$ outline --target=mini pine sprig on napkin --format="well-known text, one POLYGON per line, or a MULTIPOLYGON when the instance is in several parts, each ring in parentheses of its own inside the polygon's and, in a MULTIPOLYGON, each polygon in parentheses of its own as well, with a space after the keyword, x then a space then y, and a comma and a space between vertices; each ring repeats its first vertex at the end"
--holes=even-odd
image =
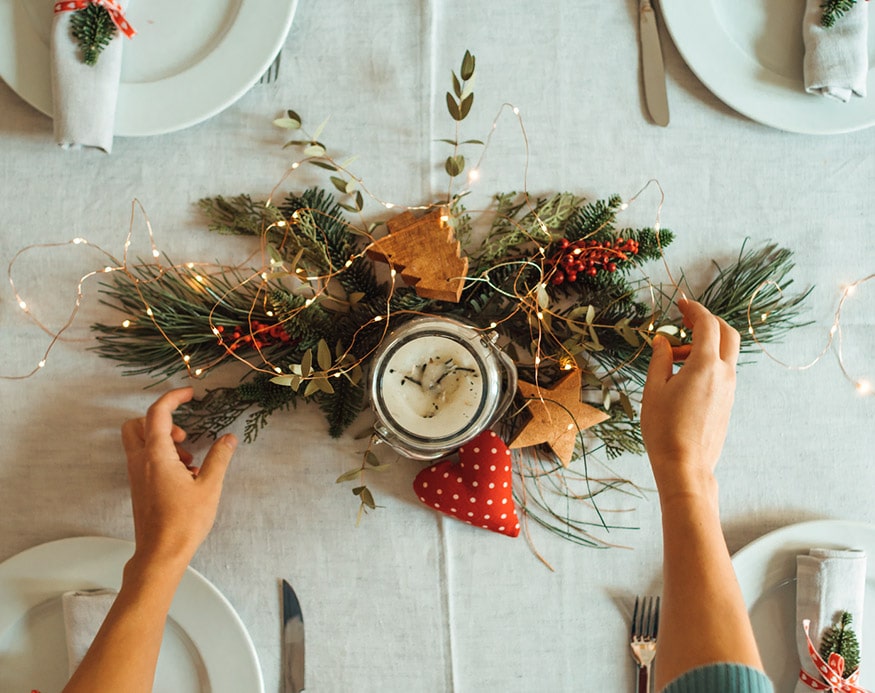
POLYGON ((72 34, 77 41, 82 54, 82 61, 89 66, 95 65, 101 53, 118 32, 109 11, 101 5, 90 4, 72 14, 70 23, 72 34))
POLYGON ((828 629, 823 636, 820 648, 820 655, 826 661, 832 653, 840 654, 844 660, 844 671, 849 674, 854 672, 858 667, 860 662, 859 644, 855 632, 851 627, 852 615, 846 611, 842 611, 839 622, 828 629))
POLYGON ((846 12, 850 11, 858 0, 825 0, 821 5, 823 12, 821 22, 822 26, 828 28, 832 27, 838 19, 846 12))

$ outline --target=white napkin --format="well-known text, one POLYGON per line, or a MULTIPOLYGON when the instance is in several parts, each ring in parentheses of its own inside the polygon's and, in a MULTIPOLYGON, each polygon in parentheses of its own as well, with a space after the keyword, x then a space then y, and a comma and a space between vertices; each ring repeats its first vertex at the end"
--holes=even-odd
POLYGON ((69 670, 71 676, 79 666, 105 618, 117 595, 116 591, 108 589, 68 592, 62 595, 62 599, 66 636, 69 670))
MULTIPOLYGON (((802 619, 810 619, 810 638, 818 651, 824 631, 838 622, 838 615, 845 610, 852 615, 852 626, 862 649, 863 604, 866 578, 866 552, 855 550, 834 550, 813 548, 808 555, 797 555, 796 616, 796 642, 802 668, 811 675, 819 679, 819 675, 811 660, 802 626, 802 619)), ((796 693, 811 693, 811 688, 799 680, 796 685, 796 693)))
MULTIPOLYGON (((83 63, 77 41, 73 38, 70 25, 73 11, 65 11, 54 14, 51 42, 52 84, 55 140, 65 149, 82 146, 98 147, 109 153, 112 147, 116 106, 119 87, 123 45, 128 40, 119 30, 100 54, 95 66, 83 63)), ((118 0, 118 4, 125 10, 129 0, 118 0)))
POLYGON ((858 0, 850 9, 837 18, 833 26, 828 28, 821 26, 823 0, 808 0, 803 22, 803 37, 805 49, 804 64, 804 82, 807 93, 823 95, 845 102, 849 101, 852 96, 865 97, 869 64, 868 44, 868 19, 869 3, 864 0, 858 0))

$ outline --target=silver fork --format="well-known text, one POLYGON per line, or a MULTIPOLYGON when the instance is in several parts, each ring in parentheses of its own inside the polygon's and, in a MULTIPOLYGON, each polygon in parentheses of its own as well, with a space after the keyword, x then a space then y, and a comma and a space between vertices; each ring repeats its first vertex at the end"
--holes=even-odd
POLYGON ((265 84, 270 83, 278 79, 282 50, 276 56, 274 60, 258 81, 259 84, 265 84))
POLYGON ((659 620, 659 613, 660 597, 636 597, 632 619, 630 643, 633 655, 638 665, 638 672, 637 693, 650 693, 651 687, 651 666, 656 654, 656 643, 659 620))

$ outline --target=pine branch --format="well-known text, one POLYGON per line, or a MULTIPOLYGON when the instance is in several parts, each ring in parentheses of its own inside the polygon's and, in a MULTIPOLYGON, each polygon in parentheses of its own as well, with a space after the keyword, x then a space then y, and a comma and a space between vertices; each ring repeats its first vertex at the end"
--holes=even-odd
POLYGON ((734 265, 725 269, 714 263, 718 271, 717 277, 701 294, 698 299, 710 311, 724 319, 742 335, 742 351, 756 348, 754 334, 757 341, 773 343, 779 341, 789 330, 811 323, 799 321, 802 304, 812 288, 795 295, 788 295, 788 290, 794 281, 787 277, 795 265, 792 260, 792 251, 770 244, 757 249, 748 250, 745 242, 734 265), (749 333, 748 313, 755 333, 749 333))
POLYGON ((842 656, 845 662, 844 673, 845 678, 858 668, 860 661, 859 643, 855 631, 851 628, 852 616, 848 611, 842 611, 840 617, 839 623, 835 624, 824 633, 821 643, 820 652, 821 656, 826 662, 831 654, 836 653, 842 656))
POLYGON ((108 11, 102 6, 94 4, 88 4, 83 8, 74 12, 70 20, 72 36, 77 40, 84 64, 91 66, 95 65, 101 53, 115 36, 117 29, 108 11))
POLYGON ((365 389, 360 383, 354 384, 344 377, 333 380, 334 393, 330 394, 320 393, 317 399, 320 410, 324 413, 329 424, 329 435, 334 438, 338 438, 355 420, 361 412, 365 403, 365 389))
POLYGON ((820 7, 823 11, 821 22, 822 26, 828 28, 832 27, 838 19, 853 8, 858 0, 824 0, 820 7))

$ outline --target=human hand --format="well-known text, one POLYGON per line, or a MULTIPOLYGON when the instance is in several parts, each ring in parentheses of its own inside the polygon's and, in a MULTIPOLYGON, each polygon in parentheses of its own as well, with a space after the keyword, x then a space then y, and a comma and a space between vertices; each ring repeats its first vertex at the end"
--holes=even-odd
POLYGON ((677 373, 673 373, 671 346, 663 336, 654 339, 652 356, 643 395, 641 417, 641 430, 660 494, 682 491, 701 490, 701 484, 710 480, 724 443, 734 396, 736 366, 740 342, 740 335, 723 320, 713 315, 699 303, 683 299, 677 303, 684 317, 684 325, 693 332, 693 346, 684 364, 677 373))
POLYGON ((146 559, 182 561, 186 566, 213 526, 226 470, 237 445, 236 437, 229 434, 218 439, 209 450, 199 470, 191 469, 192 456, 180 447, 187 434, 171 420, 175 409, 192 398, 193 388, 181 388, 166 393, 150 406, 145 417, 129 420, 122 426, 122 438, 127 457, 127 465, 131 494, 137 554, 146 559))

